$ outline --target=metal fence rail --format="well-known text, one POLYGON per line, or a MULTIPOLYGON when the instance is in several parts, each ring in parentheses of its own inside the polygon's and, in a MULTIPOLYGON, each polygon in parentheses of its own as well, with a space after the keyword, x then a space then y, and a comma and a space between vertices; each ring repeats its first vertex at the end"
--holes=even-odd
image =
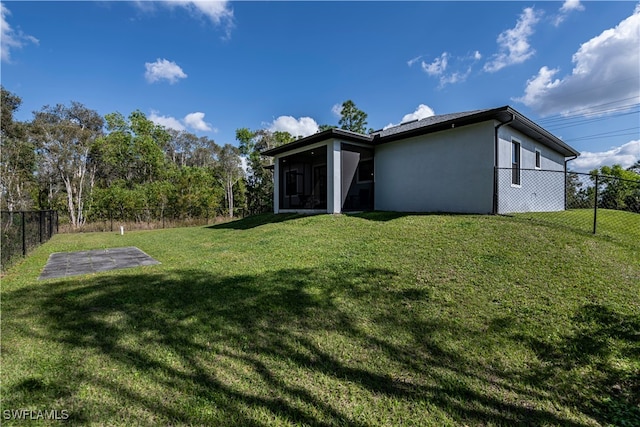
POLYGON ((497 213, 544 222, 595 234, 615 236, 640 246, 640 180, 630 180, 609 176, 586 173, 530 169, 496 168, 496 177, 497 213))
POLYGON ((24 257, 33 248, 49 240, 54 234, 58 232, 58 215, 57 211, 49 210, 44 211, 0 211, 0 218, 1 237, 0 260, 0 269, 4 270, 19 256, 24 257))

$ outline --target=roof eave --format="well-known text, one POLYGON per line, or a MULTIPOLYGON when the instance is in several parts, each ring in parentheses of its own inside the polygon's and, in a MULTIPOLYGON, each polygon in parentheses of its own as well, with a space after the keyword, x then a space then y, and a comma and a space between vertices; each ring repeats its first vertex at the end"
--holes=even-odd
POLYGON ((521 123, 521 126, 511 126, 533 138, 535 140, 543 144, 552 148, 566 157, 578 156, 581 154, 559 138, 510 107, 508 107, 509 113, 514 114, 517 123, 521 123))
POLYGON ((261 152, 262 155, 273 156, 322 141, 332 139, 341 139, 354 142, 368 143, 371 144, 373 140, 372 136, 335 128, 332 128, 283 145, 261 152))

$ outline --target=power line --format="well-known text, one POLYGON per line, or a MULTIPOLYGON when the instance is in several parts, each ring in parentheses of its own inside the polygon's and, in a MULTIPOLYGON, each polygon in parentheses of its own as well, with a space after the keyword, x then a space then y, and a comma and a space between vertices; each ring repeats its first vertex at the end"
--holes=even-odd
POLYGON ((640 126, 636 126, 631 128, 619 129, 613 130, 596 134, 586 135, 574 138, 569 139, 566 141, 575 141, 593 139, 601 138, 606 137, 634 135, 640 135, 638 132, 630 133, 620 133, 633 130, 637 131, 640 130, 640 126))
POLYGON ((618 104, 622 102, 631 100, 632 99, 637 100, 638 96, 635 96, 606 103, 583 108, 579 110, 573 110, 572 113, 563 115, 563 114, 554 115, 543 119, 538 120, 538 123, 543 124, 548 124, 558 122, 564 122, 572 119, 589 117, 611 113, 619 111, 623 111, 640 106, 638 102, 615 106, 616 107, 606 107, 614 104, 618 104))
MULTIPOLYGON (((570 142, 581 141, 599 139, 604 139, 604 137, 602 136, 594 136, 592 137, 585 137, 574 139, 567 140, 564 142, 570 142)), ((616 134, 606 135, 609 137, 633 136, 639 136, 638 132, 634 132, 632 133, 628 133, 616 134)))
POLYGON ((602 121, 614 119, 634 114, 640 114, 640 109, 636 109, 636 110, 614 115, 613 116, 599 117, 580 120, 576 120, 572 122, 568 121, 565 123, 560 123, 556 125, 547 126, 547 129, 552 130, 556 130, 588 124, 594 123, 602 121))

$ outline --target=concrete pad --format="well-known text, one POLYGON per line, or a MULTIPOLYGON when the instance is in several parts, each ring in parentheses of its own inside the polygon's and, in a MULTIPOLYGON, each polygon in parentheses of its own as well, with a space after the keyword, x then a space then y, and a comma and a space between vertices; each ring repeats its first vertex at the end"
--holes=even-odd
POLYGON ((120 269, 159 264, 160 263, 136 247, 124 247, 99 250, 71 252, 55 253, 50 255, 48 261, 39 277, 39 280, 58 278, 99 272, 120 269))

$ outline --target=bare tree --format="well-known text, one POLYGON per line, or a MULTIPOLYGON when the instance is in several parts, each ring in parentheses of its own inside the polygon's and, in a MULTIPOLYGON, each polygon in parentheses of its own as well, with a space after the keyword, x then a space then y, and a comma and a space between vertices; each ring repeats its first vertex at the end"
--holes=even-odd
POLYGON ((230 144, 225 144, 221 149, 218 156, 218 166, 220 174, 220 178, 225 190, 225 198, 227 202, 229 215, 232 219, 234 215, 234 201, 233 190, 234 186, 243 176, 243 172, 241 165, 240 152, 238 148, 230 144))
POLYGON ((66 190, 67 202, 71 224, 75 229, 81 226, 86 222, 85 211, 85 202, 90 195, 94 184, 95 169, 91 163, 89 154, 96 139, 101 135, 104 122, 103 118, 95 111, 89 109, 77 102, 72 102, 70 106, 66 106, 59 104, 54 107, 46 106, 34 113, 34 119, 32 123, 32 137, 41 149, 43 162, 42 168, 56 171, 66 190))

